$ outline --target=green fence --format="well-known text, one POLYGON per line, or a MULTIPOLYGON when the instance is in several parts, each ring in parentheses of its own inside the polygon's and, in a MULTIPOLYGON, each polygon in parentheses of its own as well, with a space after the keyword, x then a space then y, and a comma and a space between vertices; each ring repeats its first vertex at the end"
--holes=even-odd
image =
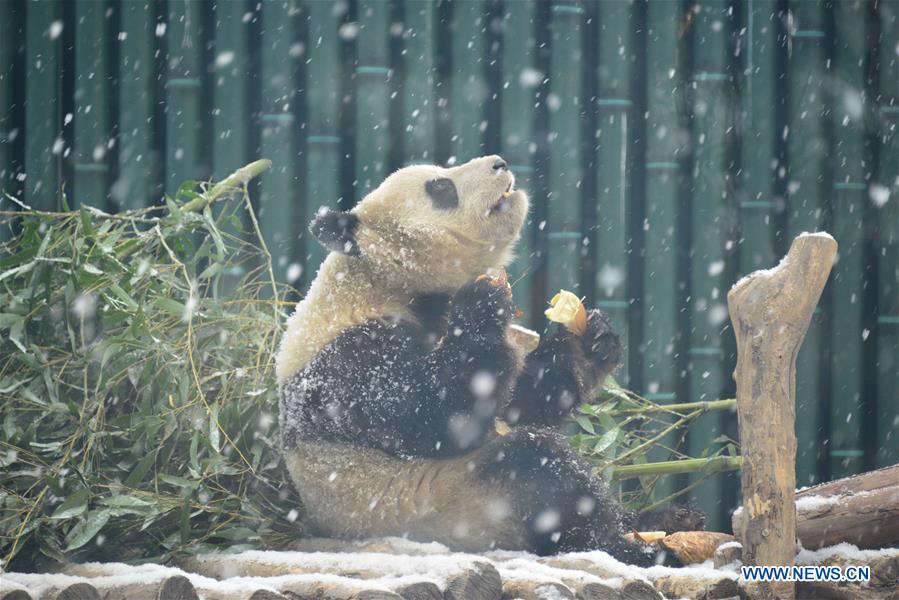
MULTIPOLYGON (((799 231, 826 229, 840 241, 840 255, 798 360, 799 483, 807 484, 899 461, 899 211, 897 205, 899 90, 899 3, 764 0, 589 2, 363 0, 325 1, 0 1, 0 186, 33 207, 56 208, 63 188, 70 202, 115 209, 153 204, 184 180, 220 177, 260 155, 275 161, 254 194, 279 274, 302 290, 324 255, 304 233, 309 217, 322 205, 350 207, 389 172, 409 162, 455 163, 486 153, 501 153, 533 198, 533 210, 512 275, 517 302, 533 317, 558 287, 573 289, 610 314, 628 343, 625 383, 659 402, 709 400, 733 395, 734 344, 724 303, 728 287, 743 274, 774 263, 799 231)), ((695 491, 694 497, 719 528, 737 500, 735 478, 716 476, 695 491)), ((735 415, 706 415, 687 443, 696 452, 720 434, 736 435, 735 415)))

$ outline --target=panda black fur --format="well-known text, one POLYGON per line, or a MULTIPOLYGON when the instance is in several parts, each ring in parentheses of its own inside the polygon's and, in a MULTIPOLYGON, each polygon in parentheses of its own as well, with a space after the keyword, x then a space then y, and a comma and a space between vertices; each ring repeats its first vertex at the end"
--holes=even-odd
POLYGON ((561 435, 552 430, 616 368, 620 353, 619 340, 600 311, 590 311, 587 334, 578 338, 563 330, 545 338, 527 358, 508 340, 507 327, 514 313, 509 286, 481 274, 506 266, 529 207, 525 193, 513 189, 514 178, 499 157, 489 155, 452 168, 418 165, 396 171, 349 213, 322 212, 309 229, 330 251, 307 295, 291 317, 277 357, 282 443, 288 467, 301 495, 309 519, 321 534, 348 538, 399 535, 470 551, 498 548, 545 553, 601 549, 626 562, 645 564, 651 559, 621 538, 628 518, 561 435), (497 416, 514 425, 511 434, 497 437, 493 425, 497 416))

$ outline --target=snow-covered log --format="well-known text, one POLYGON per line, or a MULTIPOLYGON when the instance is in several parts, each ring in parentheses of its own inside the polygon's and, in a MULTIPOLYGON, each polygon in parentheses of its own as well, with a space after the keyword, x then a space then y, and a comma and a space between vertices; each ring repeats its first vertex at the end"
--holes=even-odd
POLYGON ((101 596, 95 587, 87 583, 82 582, 68 586, 55 594, 55 600, 101 600, 101 596))
POLYGON ((447 582, 445 594, 446 600, 501 600, 503 587, 501 578, 496 568, 490 562, 474 562, 471 568, 449 578, 447 582))
POLYGON ((799 582, 797 586, 797 600, 897 600, 896 590, 889 590, 867 587, 861 584, 852 584, 832 582, 799 582))
MULTIPOLYGON (((796 443, 795 424, 795 360, 817 302, 831 269, 838 245, 829 234, 802 234, 794 240, 786 257, 773 269, 756 271, 736 283, 728 294, 728 306, 737 343, 736 392, 742 456, 742 487, 745 517, 737 534, 742 543, 744 563, 748 565, 792 565, 795 553, 796 519, 794 500, 796 443)), ((765 582, 747 587, 752 598, 793 600, 795 587, 789 582, 765 582)))
POLYGON ((605 584, 594 582, 583 582, 575 585, 576 597, 581 600, 616 600, 621 597, 619 591, 605 584))
POLYGON ((503 581, 502 598, 512 598, 524 600, 547 600, 551 599, 564 600, 575 600, 576 596, 569 587, 565 585, 549 582, 518 580, 503 581))
POLYGON ((405 600, 444 600, 444 595, 440 588, 433 582, 418 582, 399 586, 394 591, 405 600))
POLYGON ((10 581, 9 578, 4 578, 0 575, 0 600, 35 600, 35 597, 28 588, 14 581, 10 581))
MULTIPOLYGON (((803 547, 812 550, 844 542, 850 543, 861 548, 874 548, 899 542, 899 464, 874 471, 814 486, 796 493, 797 535, 803 547)), ((739 510, 734 513, 732 521, 734 531, 738 531, 743 527, 744 510, 739 510)))
MULTIPOLYGON (((64 591, 68 600, 99 598, 106 600, 151 600, 200 597, 206 600, 286 600, 294 598, 319 598, 323 600, 443 600, 452 599, 489 600, 658 600, 676 598, 709 600, 745 598, 735 560, 726 560, 722 568, 710 568, 709 563, 678 568, 659 566, 644 568, 624 564, 599 551, 540 557, 525 553, 499 550, 482 554, 457 553, 437 543, 424 544, 393 538, 355 542, 304 539, 307 552, 250 551, 230 554, 211 554, 197 557, 194 563, 204 574, 169 566, 149 564, 95 563, 65 565, 59 573, 3 573, 0 577, 0 600, 58 600, 64 591), (183 593, 174 589, 182 584, 183 593)), ((798 598, 899 598, 899 549, 861 550, 848 544, 798 553, 796 565, 846 566, 869 565, 871 582, 861 586, 855 584, 797 585, 798 598)), ((718 547, 721 551, 738 548, 736 541, 718 547)))
POLYGON ((664 576, 654 580, 654 587, 666 598, 690 598, 700 600, 711 600, 740 597, 740 589, 735 579, 727 577, 707 578, 688 576, 664 576))
MULTIPOLYGON (((169 600, 198 600, 199 596, 191 581, 185 576, 180 574, 170 576, 163 574, 148 576, 141 574, 130 576, 111 576, 98 570, 83 570, 87 575, 71 575, 67 574, 47 575, 45 581, 40 582, 33 589, 8 578, 0 582, 0 599, 7 600, 155 600, 162 598, 169 600)), ((32 580, 39 576, 31 575, 32 580)), ((229 600, 222 598, 216 600, 229 600)))

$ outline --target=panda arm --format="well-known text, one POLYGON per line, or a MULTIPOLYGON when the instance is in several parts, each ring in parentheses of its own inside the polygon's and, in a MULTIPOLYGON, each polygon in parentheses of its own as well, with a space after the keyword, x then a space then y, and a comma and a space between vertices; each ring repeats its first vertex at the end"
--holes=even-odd
POLYGON ((553 335, 543 339, 537 349, 530 354, 521 373, 516 382, 512 400, 504 415, 507 422, 518 425, 558 425, 577 405, 590 400, 604 380, 619 364, 621 349, 617 335, 612 332, 607 317, 598 310, 589 312, 587 330, 582 337, 576 336, 566 330, 561 330, 553 335))
POLYGON ((435 347, 428 344, 428 332, 416 322, 374 321, 348 331, 335 340, 296 380, 289 383, 282 394, 283 415, 297 415, 281 425, 286 431, 285 443, 289 446, 297 436, 348 442, 407 456, 452 456, 482 444, 500 408, 508 402, 516 369, 515 356, 505 340, 505 328, 511 313, 511 298, 506 297, 507 292, 484 280, 464 286, 452 299, 446 334, 435 347))
POLYGON ((398 393, 404 393, 406 410, 394 413, 402 418, 393 425, 407 446, 406 453, 431 456, 451 456, 480 445, 485 439, 501 406, 509 401, 517 360, 506 341, 505 330, 512 313, 510 289, 482 278, 461 288, 452 299, 446 334, 434 349, 395 366, 395 381, 401 384, 398 393))

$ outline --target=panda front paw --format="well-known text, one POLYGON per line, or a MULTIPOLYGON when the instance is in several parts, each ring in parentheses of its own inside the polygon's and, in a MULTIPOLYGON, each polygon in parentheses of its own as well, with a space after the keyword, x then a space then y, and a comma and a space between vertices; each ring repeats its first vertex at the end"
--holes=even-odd
POLYGON ((603 372, 602 377, 611 373, 621 364, 622 348, 618 335, 612 330, 610 321, 607 315, 598 309, 588 310, 587 329, 580 339, 585 356, 598 368, 603 372))
POLYGON ((482 275, 458 290, 451 301, 451 325, 477 333, 494 333, 503 331, 514 315, 514 308, 512 300, 512 291, 504 275, 494 278, 487 275, 482 275))

